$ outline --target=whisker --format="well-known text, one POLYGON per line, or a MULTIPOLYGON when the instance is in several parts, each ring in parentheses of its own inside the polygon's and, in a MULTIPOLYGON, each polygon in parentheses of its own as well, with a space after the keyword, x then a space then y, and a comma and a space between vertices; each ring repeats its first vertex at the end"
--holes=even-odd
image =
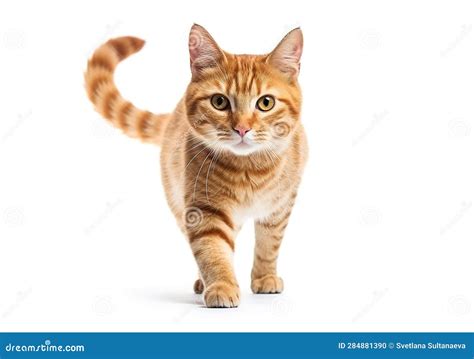
POLYGON ((200 167, 196 177, 194 185, 194 189, 192 199, 194 203, 195 200, 195 194, 196 192, 198 179, 201 171, 207 159, 214 151, 215 150, 211 149, 203 161, 200 167))
MULTIPOLYGON (((185 166, 184 171, 185 172, 187 168, 194 159, 203 151, 207 148, 209 148, 203 143, 204 144, 204 148, 199 151, 199 152, 195 154, 193 158, 189 161, 187 165, 185 166)), ((216 140, 215 142, 210 145, 212 146, 216 143, 218 142, 216 140)))
POLYGON ((218 158, 221 152, 222 146, 219 146, 216 151, 215 151, 208 168, 205 184, 206 198, 209 205, 210 203, 208 191, 208 181, 210 172, 214 159, 217 159, 218 158))

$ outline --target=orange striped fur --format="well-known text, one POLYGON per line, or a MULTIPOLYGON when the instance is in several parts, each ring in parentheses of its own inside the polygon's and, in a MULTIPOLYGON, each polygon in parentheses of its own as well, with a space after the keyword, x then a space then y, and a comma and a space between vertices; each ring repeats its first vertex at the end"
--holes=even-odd
POLYGON ((256 239, 251 289, 255 293, 280 293, 283 289, 283 281, 277 274, 277 261, 279 250, 297 193, 307 155, 306 137, 300 120, 301 96, 298 79, 303 42, 301 29, 291 31, 270 54, 264 55, 233 55, 222 50, 204 28, 195 24, 191 30, 189 44, 192 78, 185 94, 172 114, 158 115, 138 109, 122 98, 113 81, 114 69, 120 61, 141 49, 145 41, 131 37, 124 37, 110 40, 96 50, 89 62, 85 76, 87 93, 98 112, 128 135, 161 145, 162 180, 168 203, 181 229, 188 239, 199 269, 199 278, 194 285, 195 293, 204 293, 205 304, 209 307, 236 307, 240 301, 240 290, 234 273, 232 261, 236 235, 247 218, 254 220, 256 239))

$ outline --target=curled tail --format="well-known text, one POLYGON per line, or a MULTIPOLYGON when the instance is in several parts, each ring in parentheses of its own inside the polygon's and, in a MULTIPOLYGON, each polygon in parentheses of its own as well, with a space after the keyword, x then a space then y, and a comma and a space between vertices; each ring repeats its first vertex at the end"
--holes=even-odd
POLYGON ((159 115, 136 108, 133 104, 122 97, 115 84, 113 78, 115 68, 119 62, 142 48, 145 42, 139 38, 131 37, 121 37, 119 38, 111 39, 96 50, 88 62, 87 69, 85 73, 85 84, 88 96, 98 112, 115 126, 131 137, 139 138, 147 142, 157 143, 161 143, 161 136, 164 131, 169 115, 163 114, 159 115))

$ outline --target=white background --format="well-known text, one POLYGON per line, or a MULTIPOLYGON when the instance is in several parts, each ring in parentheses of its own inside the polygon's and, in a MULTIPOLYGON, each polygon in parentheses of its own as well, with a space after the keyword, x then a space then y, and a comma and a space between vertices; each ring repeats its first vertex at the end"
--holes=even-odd
POLYGON ((0 331, 186 331, 474 331, 473 245, 474 153, 474 36, 472 27, 474 8, 470 1, 241 1, 234 3, 211 1, 168 2, 122 1, 67 2, 59 1, 1 1, 0 15, 0 331), (247 224, 237 241, 236 268, 243 294, 241 307, 231 310, 208 310, 191 290, 197 272, 191 253, 166 204, 160 180, 159 149, 128 138, 112 128, 93 111, 83 89, 83 70, 94 48, 111 37, 130 34, 148 40, 144 49, 120 65, 115 78, 121 92, 138 106, 157 112, 171 111, 183 93, 190 77, 187 44, 188 31, 194 21, 205 26, 225 50, 238 53, 262 53, 270 51, 289 30, 300 25, 306 38, 300 79, 304 94, 303 121, 309 138, 310 158, 296 206, 282 247, 279 268, 287 289, 282 296, 252 296, 249 283, 253 245, 253 224, 247 224))

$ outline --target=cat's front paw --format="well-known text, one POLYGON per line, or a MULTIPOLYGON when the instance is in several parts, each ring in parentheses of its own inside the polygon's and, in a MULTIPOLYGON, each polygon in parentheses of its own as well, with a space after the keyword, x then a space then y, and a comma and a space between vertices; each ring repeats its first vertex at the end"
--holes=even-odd
POLYGON ((205 290, 204 295, 205 304, 209 308, 230 308, 237 307, 240 303, 240 291, 238 286, 236 285, 221 281, 210 284, 205 290))
POLYGON ((254 279, 252 280, 251 287, 253 293, 258 294, 270 294, 281 293, 284 287, 283 280, 279 277, 275 275, 267 275, 260 278, 254 279))
POLYGON ((198 294, 202 294, 204 290, 204 285, 201 279, 197 279, 194 284, 194 286, 193 288, 195 293, 198 294))

